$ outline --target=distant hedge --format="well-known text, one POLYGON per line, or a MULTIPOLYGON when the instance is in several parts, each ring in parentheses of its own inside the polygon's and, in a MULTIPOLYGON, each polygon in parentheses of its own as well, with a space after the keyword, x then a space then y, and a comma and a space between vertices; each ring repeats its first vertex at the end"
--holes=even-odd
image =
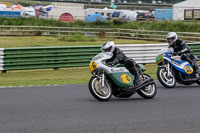
POLYGON ((93 22, 88 23, 83 21, 69 22, 66 23, 58 21, 59 20, 48 19, 28 18, 4 18, 0 17, 0 25, 19 25, 38 26, 49 26, 68 27, 77 27, 104 28, 124 28, 129 29, 148 30, 166 31, 187 32, 200 32, 200 21, 192 21, 188 22, 182 21, 138 21, 124 21, 116 20, 104 22, 93 22))

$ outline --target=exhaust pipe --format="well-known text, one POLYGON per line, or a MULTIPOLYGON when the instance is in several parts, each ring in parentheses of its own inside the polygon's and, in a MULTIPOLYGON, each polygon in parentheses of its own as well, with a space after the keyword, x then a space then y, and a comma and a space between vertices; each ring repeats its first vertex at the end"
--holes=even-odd
POLYGON ((185 79, 184 80, 182 76, 179 72, 179 77, 180 77, 182 81, 187 82, 194 82, 198 80, 200 80, 200 77, 198 78, 185 79))
POLYGON ((149 85, 153 84, 154 82, 153 78, 148 78, 150 79, 145 79, 147 80, 141 81, 143 82, 138 85, 139 86, 131 87, 130 88, 123 90, 129 92, 133 92, 137 91, 137 90, 149 85))

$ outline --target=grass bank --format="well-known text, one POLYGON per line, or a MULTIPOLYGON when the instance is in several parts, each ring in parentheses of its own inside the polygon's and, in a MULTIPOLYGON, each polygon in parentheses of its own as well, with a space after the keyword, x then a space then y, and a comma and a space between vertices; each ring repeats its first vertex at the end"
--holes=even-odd
POLYGON ((31 47, 50 46, 72 46, 89 45, 102 45, 104 42, 113 40, 116 44, 143 44, 154 43, 158 43, 160 42, 152 41, 134 40, 116 39, 108 39, 93 37, 86 37, 81 35, 75 36, 77 35, 70 37, 58 37, 40 36, 31 36, 23 37, 19 36, 15 37, 5 37, 1 36, 0 39, 0 48, 20 47, 31 47))
MULTIPOLYGON (((9 71, 6 73, 1 73, 0 76, 0 86, 26 86, 35 85, 33 86, 42 85, 56 85, 73 84, 88 83, 89 80, 91 76, 90 72, 88 67, 82 67, 78 68, 64 68, 56 70, 51 69, 47 69, 41 70, 42 69, 34 70, 29 70, 13 71, 9 71)), ((155 65, 157 64, 146 64, 145 66, 147 70, 146 73, 150 75, 155 79, 156 79, 155 72, 156 72, 155 65)))

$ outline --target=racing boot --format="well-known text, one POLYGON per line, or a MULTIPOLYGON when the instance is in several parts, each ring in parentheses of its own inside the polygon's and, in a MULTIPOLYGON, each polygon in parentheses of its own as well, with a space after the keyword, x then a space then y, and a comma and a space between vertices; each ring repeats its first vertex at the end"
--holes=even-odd
POLYGON ((194 69, 196 74, 195 73, 196 77, 196 78, 200 78, 200 69, 197 63, 196 62, 192 64, 192 65, 194 69))
POLYGON ((141 81, 141 80, 140 76, 135 68, 129 68, 129 72, 133 75, 135 76, 135 78, 134 82, 135 86, 139 85, 141 81))
POLYGON ((141 80, 139 73, 138 75, 138 72, 136 72, 135 77, 135 81, 134 82, 135 86, 137 86, 142 82, 142 78, 141 80))

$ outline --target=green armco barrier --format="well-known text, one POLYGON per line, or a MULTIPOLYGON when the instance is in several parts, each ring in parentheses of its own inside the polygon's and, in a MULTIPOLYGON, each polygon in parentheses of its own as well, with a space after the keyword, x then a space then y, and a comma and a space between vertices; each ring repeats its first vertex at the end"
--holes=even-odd
POLYGON ((193 53, 199 58, 200 61, 200 43, 190 43, 192 44, 188 44, 193 53))
MULTIPOLYGON (((96 45, 94 46, 68 46, 46 47, 30 47, 14 48, 10 48, 0 49, 0 70, 3 71, 18 70, 39 69, 50 69, 73 67, 83 67, 88 66, 91 59, 97 54, 101 51, 100 45, 96 45)), ((190 43, 192 44, 188 44, 195 55, 200 59, 200 43, 190 43)), ((134 52, 137 50, 138 46, 137 44, 137 49, 134 44, 130 44, 130 48, 129 46, 126 50, 130 53, 129 54, 135 53, 134 56, 138 57, 139 54, 145 54, 140 52, 141 53, 134 52)), ((118 47, 123 49, 124 44, 118 47)), ((159 51, 153 51, 156 53, 159 51)), ((155 57, 152 57, 153 61, 155 57)), ((146 52, 148 51, 144 51, 142 52, 146 52)), ((141 45, 140 50, 142 47, 141 45)), ((167 48, 167 43, 166 46, 167 48)))
POLYGON ((79 67, 88 66, 91 59, 97 54, 101 51, 100 46, 63 46, 61 47, 35 47, 15 48, 5 48, 3 52, 3 67, 2 67, 4 71, 11 70, 18 70, 37 69, 58 68, 73 67, 79 67))

